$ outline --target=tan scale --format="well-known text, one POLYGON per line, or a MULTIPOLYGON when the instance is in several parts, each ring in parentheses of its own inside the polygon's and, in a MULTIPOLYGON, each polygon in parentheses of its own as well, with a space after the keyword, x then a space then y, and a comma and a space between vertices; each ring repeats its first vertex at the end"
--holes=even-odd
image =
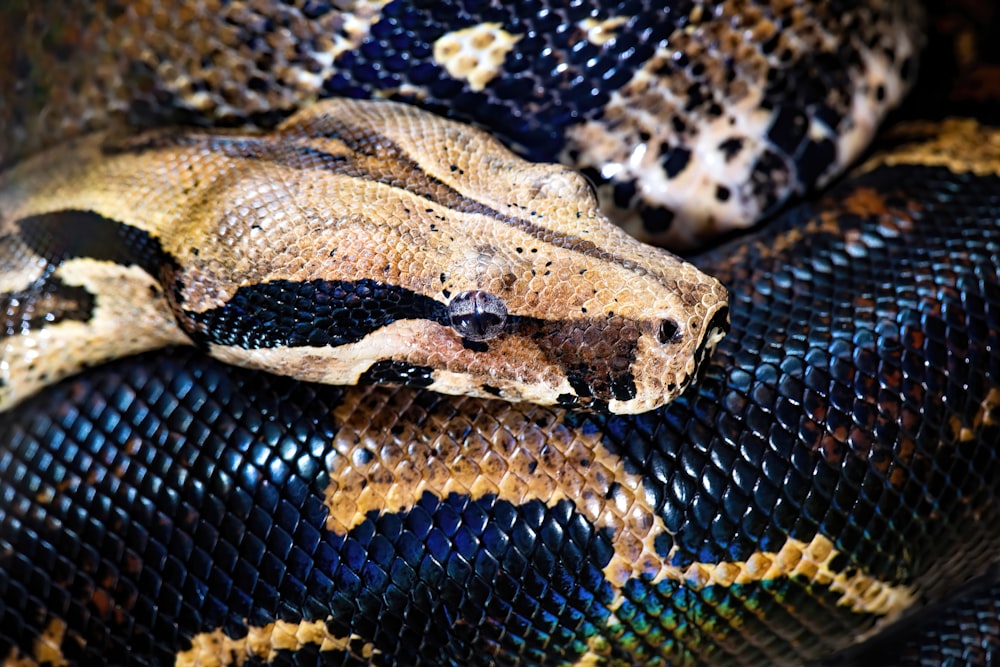
POLYGON ((52 618, 47 624, 41 634, 36 637, 33 643, 31 655, 26 655, 14 645, 3 659, 3 667, 38 667, 42 665, 49 667, 66 667, 70 664, 64 655, 62 646, 65 639, 67 625, 64 620, 57 618, 52 618))
POLYGON ((972 119, 951 118, 940 121, 913 121, 901 124, 891 130, 891 137, 909 140, 907 144, 891 152, 880 153, 860 167, 859 171, 870 170, 880 165, 893 166, 903 164, 944 167, 955 173, 972 173, 978 176, 1000 176, 1000 134, 972 119))
POLYGON ((655 549, 655 540, 668 530, 650 502, 641 476, 626 471, 626 460, 606 450, 599 433, 589 435, 562 423, 562 414, 543 407, 495 403, 485 410, 481 402, 470 400, 453 403, 447 414, 423 413, 409 392, 355 391, 334 410, 340 426, 330 456, 327 528, 343 535, 375 515, 409 512, 426 492, 443 499, 453 494, 477 500, 491 495, 519 506, 533 500, 552 506, 567 500, 595 528, 611 530, 609 541, 615 552, 603 571, 606 579, 619 594, 629 580, 639 579, 653 584, 667 580, 680 582, 693 590, 795 577, 840 594, 837 604, 857 612, 893 618, 916 601, 911 586, 886 583, 857 570, 848 574, 830 569, 839 552, 828 538, 819 534, 808 542, 789 538, 777 552, 758 552, 745 561, 693 564, 682 568, 670 564, 675 548, 663 558, 655 549), (356 456, 357 451, 368 451, 372 456, 356 456), (455 433, 470 434, 457 439, 455 433))
POLYGON ((626 25, 631 17, 620 15, 601 20, 593 18, 588 18, 578 22, 578 27, 585 33, 587 41, 597 46, 602 46, 609 41, 617 37, 619 29, 626 25))
MULTIPOLYGON (((169 288, 157 292, 152 280, 124 271, 65 261, 56 273, 80 266, 65 282, 95 290, 101 317, 86 335, 66 323, 4 337, 2 410, 47 383, 112 357, 183 341, 164 321, 168 302, 186 330, 199 330, 193 315, 225 306, 239 288, 276 281, 356 281, 364 278, 403 288, 447 306, 451 297, 469 290, 487 291, 502 300, 514 325, 476 350, 447 324, 425 319, 399 319, 346 346, 249 349, 210 343, 210 352, 226 361, 310 380, 350 385, 375 362, 389 359, 434 370, 433 390, 553 404, 577 395, 568 373, 589 373, 596 380, 625 372, 634 382, 634 396, 602 395, 613 412, 644 412, 666 403, 682 391, 723 334, 727 295, 719 282, 664 251, 643 246, 606 220, 582 177, 560 166, 525 163, 481 132, 396 103, 329 100, 297 114, 271 134, 153 132, 126 139, 94 135, 32 158, 5 174, 0 195, 0 232, 18 238, 22 218, 69 210, 90 211, 154 238, 175 265, 169 288), (123 330, 133 338, 118 354, 100 340, 120 338, 123 330), (669 341, 661 341, 664 322, 678 331, 669 341), (25 370, 26 350, 34 358, 25 370)), ((0 289, 9 293, 27 290, 48 270, 44 260, 23 249, 4 261, 0 289)))
POLYGON ((220 629, 196 634, 191 641, 191 647, 177 653, 175 667, 241 667, 251 659, 258 659, 270 663, 279 656, 279 651, 296 652, 309 645, 316 646, 321 652, 338 651, 345 652, 353 658, 361 660, 369 660, 376 654, 371 644, 366 643, 356 648, 360 641, 354 637, 341 638, 331 633, 324 620, 294 622, 281 620, 262 626, 249 626, 245 636, 234 640, 220 629))

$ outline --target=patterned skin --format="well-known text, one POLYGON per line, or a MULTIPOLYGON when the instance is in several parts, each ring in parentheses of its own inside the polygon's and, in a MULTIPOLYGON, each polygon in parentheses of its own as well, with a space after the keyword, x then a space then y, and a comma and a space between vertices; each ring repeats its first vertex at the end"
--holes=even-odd
POLYGON ((190 350, 138 357, 77 377, 25 402, 0 426, 3 538, 10 547, 0 558, 6 651, 14 658, 166 664, 249 664, 261 661, 337 664, 800 664, 849 646, 924 599, 935 599, 987 567, 1000 542, 996 502, 1000 329, 1000 244, 991 195, 1000 185, 997 130, 967 124, 914 128, 902 150, 759 233, 697 261, 732 290, 732 328, 698 384, 664 409, 635 416, 596 415, 526 404, 447 398, 429 391, 367 387, 343 389, 228 368, 190 350), (966 170, 934 162, 941 148, 970 158, 966 170))
MULTIPOLYGON (((696 263, 733 291, 733 328, 700 383, 672 405, 645 415, 612 417, 383 388, 342 390, 225 368, 189 350, 124 360, 31 399, 0 425, 2 625, 7 662, 217 663, 584 664, 802 664, 877 632, 910 600, 935 600, 988 567, 996 552, 997 330, 998 295, 996 129, 955 125, 914 127, 889 142, 912 144, 803 210, 696 263)), ((985 616, 952 614, 933 631, 958 665, 990 653, 987 633, 965 662, 953 645, 996 607, 984 604, 985 616)), ((894 644, 887 657, 904 659, 894 644)))
POLYGON ((313 381, 344 385, 370 380, 403 382, 448 393, 637 413, 654 409, 683 393, 728 327, 727 294, 719 282, 665 251, 643 245, 606 220, 583 177, 558 165, 527 163, 478 130, 399 103, 339 99, 317 102, 270 133, 151 132, 119 141, 97 134, 41 154, 0 176, 0 310, 5 313, 0 390, 0 412, 47 383, 112 358, 174 344, 194 343, 224 361, 313 381))
POLYGON ((0 13, 0 33, 16 37, 8 44, 10 104, 0 108, 0 160, 109 123, 109 113, 138 124, 181 123, 270 126, 312 100, 333 96, 397 99, 482 126, 531 160, 560 161, 587 174, 597 185, 606 211, 634 236, 676 248, 699 245, 730 229, 744 227, 841 172, 869 142, 882 116, 899 102, 912 80, 920 41, 920 12, 916 0, 876 0, 810 4, 778 0, 579 2, 456 3, 363 1, 339 3, 205 0, 197 3, 128 2, 67 3, 40 11, 37 3, 15 2, 0 13))

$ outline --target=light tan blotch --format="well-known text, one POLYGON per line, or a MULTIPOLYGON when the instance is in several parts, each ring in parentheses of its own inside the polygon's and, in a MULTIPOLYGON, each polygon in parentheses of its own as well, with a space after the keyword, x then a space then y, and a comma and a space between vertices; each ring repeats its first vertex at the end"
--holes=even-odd
POLYGON ((499 75, 507 54, 521 37, 504 31, 499 23, 483 23, 478 25, 447 33, 436 40, 433 47, 433 56, 436 63, 443 67, 453 78, 466 80, 473 91, 481 91, 494 78, 499 75))
POLYGON ((69 664, 63 653, 62 645, 67 627, 65 621, 53 617, 33 642, 31 655, 25 655, 15 646, 11 647, 7 655, 3 657, 3 667, 36 667, 43 665, 50 667, 65 667, 69 664))
POLYGON ((95 310, 88 322, 68 320, 0 340, 0 411, 5 410, 48 384, 110 359, 173 345, 188 344, 188 340, 179 328, 165 299, 149 297, 151 292, 159 289, 157 282, 142 269, 89 258, 75 258, 60 265, 55 273, 66 285, 83 287, 95 297, 95 310))
POLYGON ((950 426, 960 442, 971 442, 980 437, 979 430, 986 426, 991 426, 997 423, 994 416, 1000 408, 1000 390, 994 387, 990 389, 979 405, 969 424, 962 420, 959 415, 953 415, 950 419, 950 426))
POLYGON ((577 25, 584 33, 588 42, 597 46, 602 46, 606 43, 617 37, 618 29, 627 23, 631 17, 623 16, 616 16, 604 19, 587 18, 577 23, 577 25))
POLYGON ((916 121, 903 124, 891 132, 894 137, 913 138, 914 143, 903 146, 888 153, 877 155, 862 166, 858 171, 868 171, 878 166, 913 165, 931 167, 945 167, 956 173, 972 173, 978 176, 1000 176, 1000 129, 982 125, 971 119, 950 118, 943 121, 916 121))
MULTIPOLYGON (((697 591, 711 585, 729 586, 796 576, 840 594, 837 604, 859 612, 886 615, 896 614, 914 602, 912 588, 884 583, 864 573, 835 572, 830 565, 839 553, 830 540, 820 535, 807 542, 790 539, 776 552, 757 552, 744 562, 694 563, 683 568, 671 564, 676 548, 662 558, 656 550, 655 540, 668 531, 644 488, 643 477, 625 470, 625 461, 602 446, 599 434, 585 434, 564 424, 559 410, 528 405, 493 402, 487 407, 473 398, 449 403, 449 410, 429 411, 412 401, 417 394, 406 390, 391 392, 360 387, 349 391, 335 413, 341 423, 328 461, 331 482, 326 492, 327 528, 342 535, 364 522, 370 513, 385 514, 410 511, 426 492, 443 499, 454 493, 476 500, 491 495, 517 506, 536 500, 550 507, 567 500, 598 530, 607 531, 614 553, 602 573, 619 595, 627 581, 638 578, 653 584, 669 579, 697 591)), ((620 597, 610 606, 617 608, 620 597)))
POLYGON ((337 637, 330 632, 325 620, 290 622, 281 620, 259 627, 249 627, 246 636, 238 639, 231 638, 220 629, 201 633, 192 638, 191 649, 177 653, 175 667, 240 667, 252 658, 258 658, 270 663, 278 657, 277 650, 295 652, 308 645, 317 646, 320 651, 346 651, 356 658, 367 660, 371 658, 374 652, 371 643, 365 643, 359 651, 351 648, 359 641, 357 637, 337 637))

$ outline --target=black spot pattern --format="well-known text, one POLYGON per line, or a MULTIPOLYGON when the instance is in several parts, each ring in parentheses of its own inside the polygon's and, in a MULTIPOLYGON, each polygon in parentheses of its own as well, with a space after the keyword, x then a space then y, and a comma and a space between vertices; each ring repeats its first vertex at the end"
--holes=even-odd
POLYGON ((126 266, 138 266, 156 280, 166 279, 176 267, 176 262, 163 250, 159 240, 142 230, 113 220, 91 211, 68 209, 24 217, 16 221, 17 233, 0 238, 6 257, 14 258, 34 255, 47 261, 47 270, 36 282, 25 289, 0 294, 0 315, 3 325, 0 335, 15 335, 65 321, 88 322, 93 315, 97 299, 86 288, 66 284, 54 274, 62 262, 79 258, 107 261, 126 266))
POLYGON ((691 151, 683 147, 666 147, 661 152, 661 164, 668 178, 674 178, 680 174, 688 164, 691 158, 691 151))
POLYGON ((95 296, 83 287, 65 284, 59 277, 48 275, 35 283, 27 290, 4 293, 0 293, 0 338, 37 330, 66 321, 89 322, 92 318, 96 304, 95 296))
POLYGON ((340 70, 324 83, 324 92, 331 96, 370 97, 378 91, 398 89, 403 83, 418 86, 423 90, 416 98, 399 97, 453 117, 476 120, 508 143, 520 147, 531 160, 550 159, 562 148, 565 128, 587 118, 598 118, 611 93, 627 83, 653 52, 656 44, 681 25, 690 9, 691 2, 654 3, 632 0, 609 3, 582 2, 556 5, 546 2, 445 4, 410 0, 385 6, 381 20, 361 48, 340 55, 336 63, 340 70), (522 36, 504 61, 504 75, 495 78, 481 91, 472 91, 465 82, 454 79, 432 60, 433 44, 443 34, 478 24, 497 22, 509 33, 522 36), (627 28, 621 29, 619 38, 597 47, 575 26, 586 18, 632 17, 627 28))
POLYGON ((611 399, 628 400, 636 395, 635 379, 632 367, 637 355, 638 331, 635 321, 619 317, 569 319, 565 321, 552 321, 520 316, 510 317, 510 328, 518 334, 532 340, 547 361, 563 371, 576 394, 572 405, 585 405, 593 409, 599 409, 611 399))

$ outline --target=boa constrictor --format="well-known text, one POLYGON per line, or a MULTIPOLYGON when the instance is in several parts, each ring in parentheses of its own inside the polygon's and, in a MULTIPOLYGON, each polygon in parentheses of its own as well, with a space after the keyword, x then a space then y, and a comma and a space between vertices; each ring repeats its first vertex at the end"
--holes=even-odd
POLYGON ((525 163, 476 131, 391 102, 309 101, 329 94, 386 97, 476 118, 530 157, 558 155, 593 176, 612 211, 627 204, 648 234, 685 244, 773 209, 789 195, 824 182, 859 151, 881 113, 903 94, 916 43, 908 4, 876 3, 810 10, 792 3, 453 7, 438 15, 411 3, 352 3, 347 9, 312 2, 182 5, 173 9, 102 4, 77 24, 18 7, 8 10, 29 28, 11 58, 18 81, 4 109, 6 170, 0 192, 0 291, 6 317, 0 433, 0 639, 6 663, 221 664, 275 663, 373 664, 794 664, 838 651, 987 569, 1000 539, 995 524, 999 288, 996 220, 1000 134, 970 121, 908 126, 884 155, 815 204, 799 207, 761 232, 695 260, 700 269, 631 240, 604 220, 584 180, 561 168, 525 163), (300 106, 274 130, 121 130, 105 111, 126 113, 130 126, 171 122, 273 124, 300 106), (75 374, 112 357, 191 342, 200 347, 141 355, 75 374), (223 366, 205 354, 296 378, 223 366), (362 380, 356 389, 312 383, 362 380), (718 342, 730 312, 733 332, 718 342))

